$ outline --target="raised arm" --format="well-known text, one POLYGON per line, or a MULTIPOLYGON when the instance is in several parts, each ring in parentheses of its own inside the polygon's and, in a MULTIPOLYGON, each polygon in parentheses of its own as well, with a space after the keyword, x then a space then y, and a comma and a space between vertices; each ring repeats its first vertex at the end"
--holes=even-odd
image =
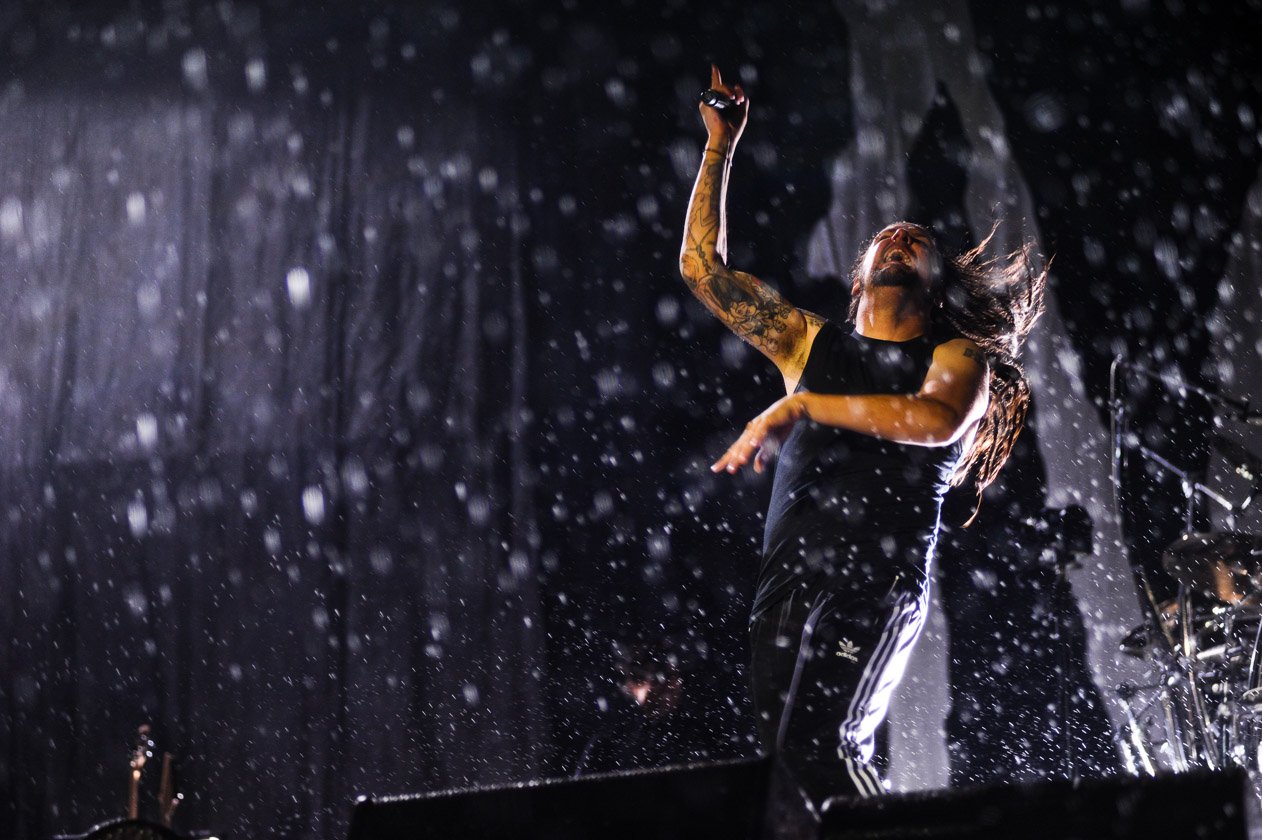
POLYGON ((724 87, 717 68, 712 66, 711 86, 733 97, 738 104, 726 113, 704 104, 699 107, 709 135, 690 201, 680 258, 680 273, 695 297, 736 334, 772 360, 784 376, 787 391, 793 390, 804 366, 810 343, 823 321, 816 316, 792 306, 778 292, 749 273, 733 270, 727 265, 726 192, 732 154, 748 117, 748 102, 739 86, 724 87))
POLYGON ((921 387, 916 393, 885 395, 843 395, 803 392, 789 395, 778 401, 748 424, 740 437, 710 469, 735 472, 753 457, 755 470, 760 472, 765 461, 763 443, 781 441, 799 420, 809 419, 819 424, 843 428, 903 444, 933 447, 951 444, 971 433, 985 413, 988 397, 988 368, 984 357, 973 341, 957 339, 939 345, 921 387))

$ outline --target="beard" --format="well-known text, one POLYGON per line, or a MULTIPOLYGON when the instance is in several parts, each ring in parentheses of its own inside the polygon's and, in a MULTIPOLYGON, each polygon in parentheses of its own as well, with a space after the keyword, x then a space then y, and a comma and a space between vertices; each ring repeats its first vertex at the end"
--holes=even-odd
POLYGON ((911 266, 898 262, 889 262, 872 271, 868 284, 873 287, 911 287, 917 285, 920 279, 918 274, 911 266))

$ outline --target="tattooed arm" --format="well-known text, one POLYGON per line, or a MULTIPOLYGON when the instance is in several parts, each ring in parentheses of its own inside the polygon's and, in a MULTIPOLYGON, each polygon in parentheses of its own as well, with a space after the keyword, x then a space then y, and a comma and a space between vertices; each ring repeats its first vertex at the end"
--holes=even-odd
POLYGON ((726 193, 731 158, 748 114, 748 102, 739 86, 728 88, 723 85, 717 68, 712 68, 711 86, 733 97, 738 104, 722 112, 705 105, 700 106, 709 136, 691 196, 680 258, 680 273, 693 294, 732 331, 772 360, 783 374, 787 391, 792 393, 800 377, 811 343, 823 322, 821 318, 791 305, 774 289, 748 273, 731 269, 727 264, 726 193))
POLYGON ((755 471, 760 473, 767 458, 763 443, 782 441, 796 423, 806 418, 823 425, 843 428, 903 444, 931 447, 947 445, 964 438, 966 451, 988 406, 988 364, 976 344, 961 337, 936 346, 930 367, 918 392, 905 394, 847 395, 800 392, 782 398, 749 423, 742 434, 710 468, 715 472, 726 470, 732 474, 753 459, 755 471))

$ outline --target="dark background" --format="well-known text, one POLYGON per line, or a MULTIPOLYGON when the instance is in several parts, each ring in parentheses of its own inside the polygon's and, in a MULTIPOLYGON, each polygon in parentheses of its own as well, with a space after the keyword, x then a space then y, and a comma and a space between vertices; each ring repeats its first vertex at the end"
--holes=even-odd
MULTIPOLYGON (((851 21, 889 9, 824 3, 658 4, 274 3, 9 4, 0 17, 0 427, 0 835, 25 838, 78 829, 123 810, 127 753, 138 724, 151 721, 159 749, 177 753, 186 800, 176 825, 263 836, 341 836, 355 792, 398 792, 571 773, 590 738, 626 710, 616 682, 618 651, 640 645, 675 663, 685 687, 660 762, 751 754, 756 749, 743 691, 743 634, 768 483, 712 477, 703 467, 746 420, 780 394, 780 379, 689 299, 675 269, 682 218, 703 139, 694 104, 712 59, 741 79, 755 103, 730 193, 732 262, 775 282, 796 303, 837 318, 845 312, 845 279, 805 270, 806 244, 834 201, 832 160, 856 146, 856 89, 934 84, 930 78, 853 79, 851 21)), ((1212 387, 1207 318, 1259 163, 1260 79, 1244 71, 1262 16, 1258 3, 968 4, 983 79, 1003 115, 1001 130, 1028 190, 1043 250, 1056 255, 1051 288, 1081 365, 1082 383, 1102 413, 1107 363, 1122 350, 1212 387)), ((920 141, 914 200, 895 211, 948 215, 963 184, 935 178, 960 142, 944 102, 938 123, 901 127, 920 141)), ((1177 489, 1136 469, 1128 533, 1138 559, 1149 564, 1177 530, 1177 489)), ((1201 415, 1149 396, 1150 438, 1189 443, 1188 460, 1204 459, 1201 415)), ((915 4, 889 4, 950 39, 950 24, 915 4)))

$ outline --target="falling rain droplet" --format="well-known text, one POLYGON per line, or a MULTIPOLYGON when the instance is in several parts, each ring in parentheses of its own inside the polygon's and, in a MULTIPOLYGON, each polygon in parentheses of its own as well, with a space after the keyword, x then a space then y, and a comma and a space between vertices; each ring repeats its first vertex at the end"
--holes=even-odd
POLYGON ((184 77, 187 83, 196 90, 202 90, 206 88, 208 81, 207 61, 205 52, 197 47, 185 53, 181 63, 184 77))
POLYGON ((149 522, 148 511, 142 498, 135 498, 128 504, 127 515, 129 527, 133 536, 140 537, 147 533, 149 522))
POLYGON ((124 588, 124 597, 128 608, 134 617, 138 618, 142 618, 147 614, 148 606, 148 602, 144 594, 140 587, 133 583, 129 583, 124 588))
POLYGON ((158 426, 156 418, 153 414, 146 412, 136 416, 136 432, 137 440, 141 448, 148 452, 153 450, 156 446, 158 438, 158 426))
POLYGON ((1055 95, 1045 92, 1040 92, 1031 96, 1026 102, 1025 113, 1027 121, 1037 130, 1043 132, 1052 132, 1060 128, 1067 120, 1067 114, 1064 105, 1055 95))
POLYGON ((314 525, 320 525, 325 519, 325 499, 321 488, 317 486, 307 486, 302 493, 302 504, 304 515, 308 522, 314 525))
POLYGON ((308 273, 303 267, 294 267, 289 270, 286 276, 286 283, 289 299, 294 308, 303 309, 310 305, 311 295, 310 279, 308 273))
POLYGON ((129 222, 133 225, 140 225, 145 221, 147 213, 147 207, 145 198, 143 194, 139 192, 131 192, 128 196, 126 203, 126 211, 129 222))
POLYGON ((247 62, 245 70, 247 85, 251 92, 259 92, 263 90, 266 84, 266 66, 263 60, 259 58, 254 58, 247 62))
POLYGON ((23 230, 23 206, 20 200, 12 196, 7 196, 0 205, 0 234, 6 237, 15 237, 23 230))

